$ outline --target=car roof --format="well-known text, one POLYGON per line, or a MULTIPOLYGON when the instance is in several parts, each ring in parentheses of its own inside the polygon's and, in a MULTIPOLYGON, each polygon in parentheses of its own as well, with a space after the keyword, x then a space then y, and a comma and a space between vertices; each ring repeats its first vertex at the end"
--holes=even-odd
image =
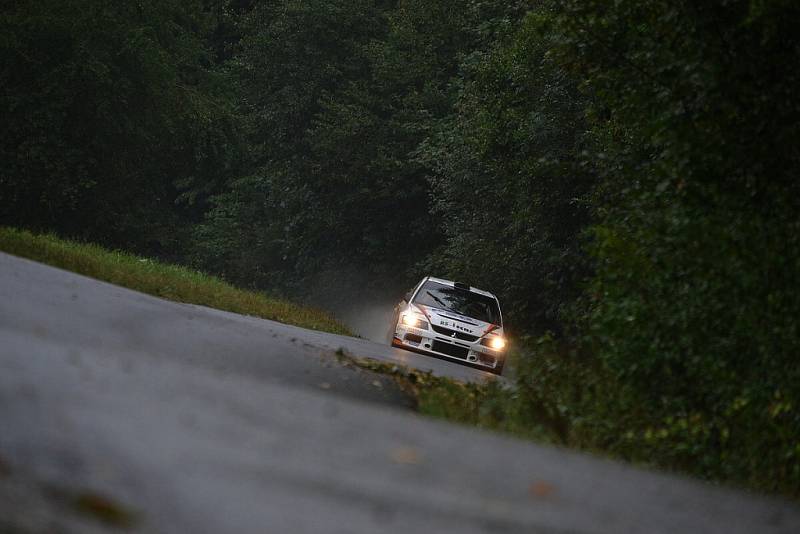
MULTIPOLYGON (((451 287, 455 287, 455 282, 450 280, 435 277, 431 276, 426 277, 427 280, 442 284, 451 287)), ((483 290, 470 286, 470 291, 486 296, 496 299, 496 296, 490 292, 483 290)))

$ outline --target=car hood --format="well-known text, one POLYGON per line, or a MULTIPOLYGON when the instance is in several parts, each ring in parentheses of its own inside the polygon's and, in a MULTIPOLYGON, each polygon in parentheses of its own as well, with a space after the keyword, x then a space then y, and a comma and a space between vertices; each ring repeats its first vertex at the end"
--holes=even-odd
POLYGON ((414 306, 422 310, 428 317, 433 326, 440 326, 472 335, 480 337, 490 332, 502 334, 502 327, 451 311, 415 303, 414 306))

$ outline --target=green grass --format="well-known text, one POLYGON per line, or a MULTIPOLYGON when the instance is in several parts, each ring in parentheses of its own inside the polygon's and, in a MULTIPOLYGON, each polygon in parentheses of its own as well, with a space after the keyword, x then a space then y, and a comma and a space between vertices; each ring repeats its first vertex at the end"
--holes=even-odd
MULTIPOLYGON (((666 420, 636 406, 618 378, 597 362, 580 353, 570 354, 570 348, 546 336, 525 347, 526 357, 520 358, 514 387, 504 387, 495 382, 480 384, 464 384, 434 377, 417 381, 424 385, 416 390, 418 409, 422 413, 543 443, 557 445, 645 468, 686 475, 736 488, 784 496, 800 502, 800 490, 794 472, 789 467, 791 459, 750 448, 748 439, 755 432, 758 438, 765 433, 762 426, 736 428, 738 442, 725 441, 725 437, 713 438, 713 422, 701 414, 691 414, 666 420)), ((784 413, 779 412, 784 405, 774 405, 775 415, 765 414, 766 425, 784 413)))
POLYGON ((494 380, 467 383, 447 377, 438 376, 399 364, 384 362, 369 358, 359 358, 349 355, 342 348, 335 353, 341 362, 393 377, 398 386, 416 401, 416 408, 422 414, 472 426, 505 433, 521 438, 543 443, 564 444, 557 430, 549 426, 546 418, 528 414, 519 401, 517 390, 494 380))
POLYGON ((239 289, 215 277, 184 267, 162 263, 123 252, 108 250, 96 245, 64 240, 50 234, 34 234, 30 232, 6 227, 0 227, 0 251, 26 258, 159 297, 180 302, 202 305, 218 309, 277 321, 306 328, 338 334, 352 335, 348 328, 324 311, 302 306, 258 292, 239 289))

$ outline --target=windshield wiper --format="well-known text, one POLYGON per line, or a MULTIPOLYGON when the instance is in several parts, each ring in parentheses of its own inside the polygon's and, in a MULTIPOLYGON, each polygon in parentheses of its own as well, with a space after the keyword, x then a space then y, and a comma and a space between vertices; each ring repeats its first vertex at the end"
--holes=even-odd
POLYGON ((451 308, 443 301, 435 295, 429 291, 426 290, 426 293, 430 296, 445 309, 450 310, 451 308))

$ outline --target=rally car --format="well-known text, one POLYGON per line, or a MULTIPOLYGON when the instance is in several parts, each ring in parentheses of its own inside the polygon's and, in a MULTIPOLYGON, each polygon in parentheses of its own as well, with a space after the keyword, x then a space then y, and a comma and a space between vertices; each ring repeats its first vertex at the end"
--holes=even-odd
POLYGON ((498 299, 491 293, 461 283, 428 276, 418 283, 395 308, 391 341, 393 346, 472 364, 497 374, 501 374, 505 359, 506 342, 498 299))

